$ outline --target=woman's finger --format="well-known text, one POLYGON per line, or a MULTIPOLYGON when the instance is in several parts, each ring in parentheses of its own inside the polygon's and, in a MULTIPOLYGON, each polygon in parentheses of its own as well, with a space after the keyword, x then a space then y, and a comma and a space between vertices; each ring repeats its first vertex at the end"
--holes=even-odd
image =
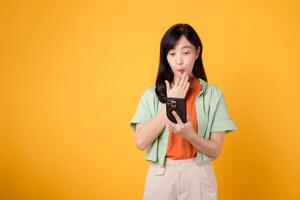
POLYGON ((181 87, 182 87, 182 86, 184 82, 182 82, 186 79, 185 78, 186 73, 184 71, 183 77, 180 77, 179 85, 177 86, 181 87))
POLYGON ((188 112, 187 114, 187 121, 191 121, 191 118, 188 112))
POLYGON ((170 89, 170 85, 168 81, 169 80, 165 80, 166 87, 167 91, 167 95, 169 93, 170 89))
POLYGON ((185 89, 186 86, 188 82, 189 77, 187 75, 184 80, 182 88, 185 89))
POLYGON ((179 124, 183 123, 181 119, 177 113, 177 112, 173 110, 172 113, 175 118, 177 122, 177 124, 181 123, 179 124))
POLYGON ((189 89, 190 85, 190 82, 188 82, 185 87, 184 90, 184 94, 186 94, 189 89))
POLYGON ((176 124, 171 121, 167 116, 166 114, 165 116, 165 121, 169 127, 175 126, 176 124))
POLYGON ((175 82, 174 85, 177 86, 179 85, 180 78, 178 77, 177 76, 176 80, 174 76, 175 81, 173 82, 175 82))

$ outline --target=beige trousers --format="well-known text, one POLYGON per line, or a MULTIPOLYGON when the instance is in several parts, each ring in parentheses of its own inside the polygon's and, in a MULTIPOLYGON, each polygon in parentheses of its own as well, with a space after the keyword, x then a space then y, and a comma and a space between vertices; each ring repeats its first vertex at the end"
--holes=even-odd
POLYGON ((180 160, 173 160, 167 157, 165 167, 161 167, 158 163, 151 163, 148 169, 148 172, 146 177, 144 194, 143 195, 143 200, 217 200, 217 181, 215 175, 213 166, 210 160, 200 164, 196 162, 195 158, 180 160))

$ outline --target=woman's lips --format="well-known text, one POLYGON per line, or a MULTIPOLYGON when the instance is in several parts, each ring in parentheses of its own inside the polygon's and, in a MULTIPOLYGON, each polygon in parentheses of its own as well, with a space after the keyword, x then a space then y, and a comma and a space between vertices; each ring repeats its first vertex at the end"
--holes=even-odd
POLYGON ((178 70, 179 73, 183 74, 184 72, 184 70, 178 70))

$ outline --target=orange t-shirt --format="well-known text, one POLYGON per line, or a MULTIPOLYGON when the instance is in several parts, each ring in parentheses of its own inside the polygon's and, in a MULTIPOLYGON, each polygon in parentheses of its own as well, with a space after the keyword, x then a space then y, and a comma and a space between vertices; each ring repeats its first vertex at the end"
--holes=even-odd
MULTIPOLYGON (((186 159, 196 157, 197 153, 197 151, 195 147, 187 140, 183 137, 178 134, 171 132, 169 132, 168 148, 167 150, 166 157, 177 160, 180 159, 186 159)), ((200 81, 198 78, 194 77, 194 78, 191 83, 190 87, 186 95, 186 100, 187 114, 188 112, 191 118, 194 130, 197 132, 198 126, 197 119, 197 115, 195 105, 195 100, 197 95, 201 92, 200 81)))

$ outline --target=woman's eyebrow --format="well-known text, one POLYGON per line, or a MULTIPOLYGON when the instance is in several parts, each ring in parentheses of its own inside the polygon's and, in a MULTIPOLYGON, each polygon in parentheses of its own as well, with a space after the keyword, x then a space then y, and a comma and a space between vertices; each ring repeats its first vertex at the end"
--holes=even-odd
POLYGON ((186 45, 187 46, 183 46, 182 49, 185 48, 192 48, 190 46, 186 45))
MULTIPOLYGON (((192 49, 192 47, 187 45, 182 47, 181 48, 181 49, 188 48, 192 49)), ((175 48, 174 48, 170 50, 175 50, 175 48)))

